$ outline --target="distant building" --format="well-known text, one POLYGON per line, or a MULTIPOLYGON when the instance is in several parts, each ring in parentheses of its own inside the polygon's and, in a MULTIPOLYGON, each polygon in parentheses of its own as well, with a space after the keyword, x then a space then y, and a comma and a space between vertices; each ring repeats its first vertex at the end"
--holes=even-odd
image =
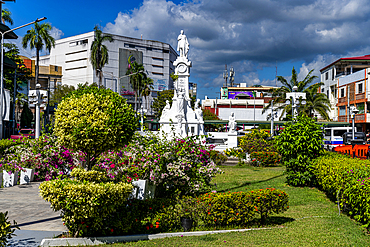
POLYGON ((370 64, 370 55, 366 55, 364 56, 341 58, 326 66, 320 70, 321 74, 321 80, 324 84, 321 88, 321 92, 326 94, 330 100, 331 106, 330 118, 334 121, 345 122, 351 122, 349 107, 354 106, 359 110, 358 114, 355 117, 355 124, 358 130, 366 132, 370 131, 370 101, 369 92, 370 86, 369 82, 370 64))
POLYGON ((208 99, 202 100, 202 108, 207 109, 216 114, 220 119, 224 120, 228 120, 233 111, 237 120, 252 121, 267 121, 267 115, 270 114, 270 111, 266 111, 263 115, 262 112, 263 108, 271 101, 272 95, 268 91, 275 87, 268 87, 264 86, 258 87, 246 87, 246 83, 242 83, 237 87, 222 87, 220 91, 220 98, 216 97, 216 99, 208 99))
MULTIPOLYGON (((103 66, 103 79, 102 84, 107 88, 119 93, 128 100, 129 103, 133 103, 134 98, 131 92, 133 91, 126 73, 128 66, 128 59, 131 55, 131 61, 136 61, 144 65, 145 71, 154 82, 154 88, 145 107, 150 108, 152 99, 157 96, 157 92, 173 88, 173 82, 169 75, 174 72, 173 62, 177 56, 176 51, 168 44, 157 41, 139 39, 116 35, 112 35, 115 42, 103 42, 108 49, 109 60, 107 65, 103 66)), ((51 49, 50 55, 40 57, 40 64, 43 65, 55 64, 62 67, 62 84, 73 85, 75 86, 86 83, 91 84, 95 82, 98 83, 99 80, 90 62, 90 48, 95 36, 94 31, 58 40, 55 41, 55 48, 51 49)))

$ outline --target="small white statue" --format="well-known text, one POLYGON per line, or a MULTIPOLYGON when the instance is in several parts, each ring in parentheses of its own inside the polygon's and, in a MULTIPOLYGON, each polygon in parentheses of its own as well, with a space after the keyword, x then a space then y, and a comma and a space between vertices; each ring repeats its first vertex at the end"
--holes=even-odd
POLYGON ((200 107, 200 99, 197 99, 196 103, 195 104, 195 109, 196 117, 199 121, 203 121, 203 112, 201 108, 200 107))
POLYGON ((182 120, 183 116, 180 114, 176 116, 176 117, 178 121, 176 128, 176 133, 178 133, 181 137, 183 133, 182 128, 182 120))
POLYGON ((181 29, 181 33, 178 37, 178 42, 177 51, 179 51, 180 55, 180 57, 186 57, 187 59, 187 55, 189 50, 189 43, 187 39, 186 35, 182 34, 185 32, 182 30, 181 29))
POLYGON ((170 104, 168 100, 166 100, 166 105, 163 110, 162 113, 160 120, 161 119, 165 119, 165 118, 168 114, 170 110, 170 104))
POLYGON ((236 123, 235 119, 234 112, 231 112, 231 115, 229 117, 229 121, 228 123, 229 127, 229 131, 230 133, 234 133, 236 129, 236 123))

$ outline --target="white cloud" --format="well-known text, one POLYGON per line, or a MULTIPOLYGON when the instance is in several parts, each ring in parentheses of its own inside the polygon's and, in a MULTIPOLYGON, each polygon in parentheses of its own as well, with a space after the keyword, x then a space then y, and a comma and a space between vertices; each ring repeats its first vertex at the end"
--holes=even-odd
POLYGON ((56 40, 60 39, 64 34, 61 30, 55 27, 52 27, 51 31, 50 32, 50 36, 51 36, 56 40))

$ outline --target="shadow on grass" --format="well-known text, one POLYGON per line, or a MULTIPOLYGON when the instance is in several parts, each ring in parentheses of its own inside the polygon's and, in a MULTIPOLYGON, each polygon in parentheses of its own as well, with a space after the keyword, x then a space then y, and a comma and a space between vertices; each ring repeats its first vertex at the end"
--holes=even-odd
POLYGON ((238 189, 249 185, 261 183, 269 181, 274 179, 277 178, 284 176, 284 174, 283 174, 276 176, 263 180, 251 182, 246 182, 241 184, 241 185, 228 188, 227 188, 223 190, 217 191, 218 192, 226 192, 234 189, 238 189))
POLYGON ((280 225, 291 222, 295 221, 295 219, 290 217, 275 216, 271 216, 266 219, 266 224, 269 225, 280 225))

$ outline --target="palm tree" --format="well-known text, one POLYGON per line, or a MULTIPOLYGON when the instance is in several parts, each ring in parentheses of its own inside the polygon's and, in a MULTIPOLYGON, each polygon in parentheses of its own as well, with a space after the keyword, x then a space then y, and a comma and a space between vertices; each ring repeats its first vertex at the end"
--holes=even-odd
POLYGON ((325 84, 321 82, 310 86, 310 87, 305 90, 306 94, 306 104, 301 107, 301 112, 306 114, 307 115, 312 118, 314 117, 314 112, 318 112, 325 120, 330 120, 328 113, 330 111, 330 107, 331 107, 330 101, 327 97, 327 95, 318 91, 322 85, 324 85, 325 84))
POLYGON ((11 17, 12 13, 8 10, 10 9, 2 9, 2 23, 8 22, 11 25, 15 24, 14 23, 12 18, 11 17))
POLYGON ((113 42, 114 40, 111 34, 103 34, 99 27, 96 25, 94 28, 95 33, 95 37, 93 43, 92 41, 91 48, 90 61, 94 70, 95 70, 96 74, 99 78, 99 82, 98 86, 99 88, 102 82, 103 73, 102 69, 108 62, 109 57, 108 56, 108 51, 107 47, 103 44, 106 41, 113 42))
MULTIPOLYGON (((284 77, 280 76, 276 77, 278 81, 284 85, 279 88, 276 88, 269 91, 272 95, 274 102, 277 106, 276 108, 281 111, 280 120, 284 114, 285 113, 290 113, 292 109, 292 104, 290 103, 286 104, 286 93, 294 92, 293 91, 293 87, 296 86, 297 88, 296 92, 305 92, 305 91, 310 84, 318 77, 313 75, 312 76, 313 70, 310 71, 302 81, 298 81, 297 77, 298 77, 297 73, 294 67, 293 66, 292 72, 292 76, 289 82, 284 77)), ((271 102, 269 102, 264 108, 262 113, 263 113, 271 108, 271 102)))
POLYGON ((46 50, 50 52, 51 48, 56 46, 55 45, 55 39, 51 36, 50 35, 49 31, 50 31, 52 27, 49 23, 44 23, 40 24, 36 22, 35 24, 34 22, 34 27, 27 31, 26 35, 23 37, 22 42, 23 47, 25 50, 28 46, 32 49, 36 49, 36 62, 35 81, 35 85, 38 85, 39 63, 39 59, 40 51, 42 51, 45 45, 46 50))
POLYGON ((135 93, 135 112, 137 109, 137 100, 138 94, 141 95, 142 91, 145 87, 146 83, 148 83, 146 74, 144 72, 144 68, 143 64, 140 64, 135 61, 134 62, 130 62, 131 55, 129 58, 129 67, 126 73, 126 75, 131 75, 129 81, 130 79, 130 82, 131 86, 135 93))
MULTIPOLYGON (((141 89, 140 94, 140 95, 145 97, 145 101, 147 102, 147 98, 150 94, 150 93, 153 88, 153 79, 152 79, 148 77, 144 80, 143 85, 144 87, 141 89)), ((149 109, 149 105, 147 105, 147 109, 149 109)))

